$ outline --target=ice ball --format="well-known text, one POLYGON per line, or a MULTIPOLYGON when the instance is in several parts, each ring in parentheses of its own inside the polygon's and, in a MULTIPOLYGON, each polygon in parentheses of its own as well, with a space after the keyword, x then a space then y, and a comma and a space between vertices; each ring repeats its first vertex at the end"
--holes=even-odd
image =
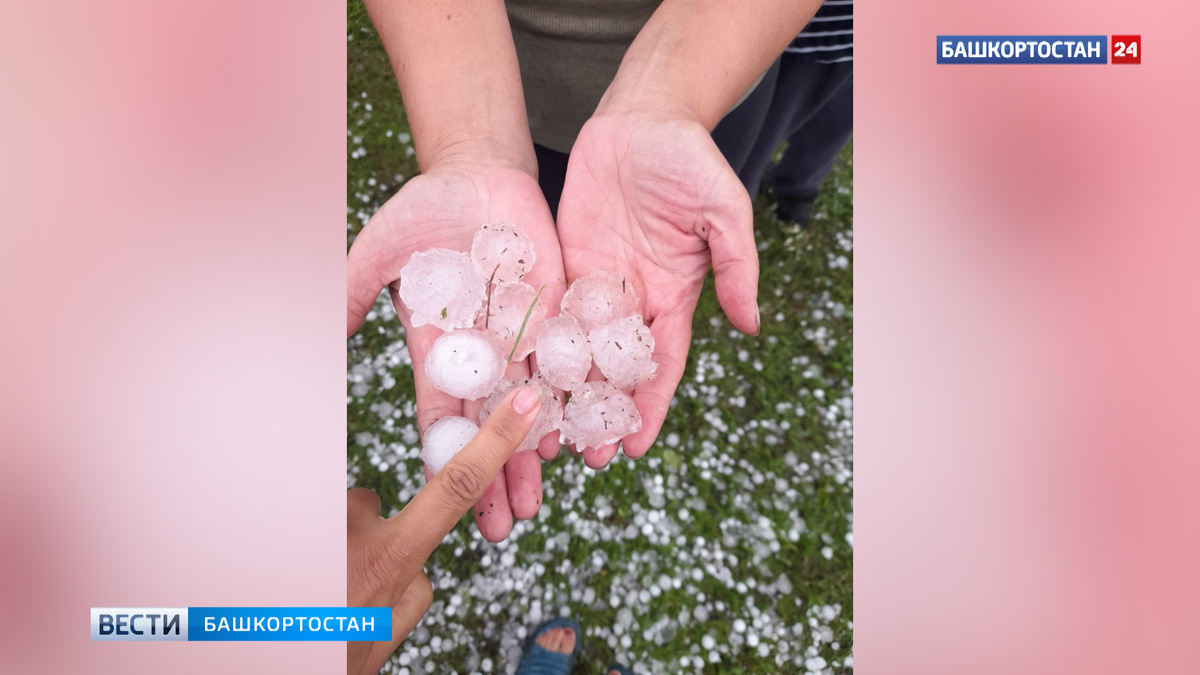
POLYGON ((637 310, 639 301, 631 283, 625 278, 612 272, 600 270, 579 278, 572 283, 563 298, 561 305, 563 311, 575 317, 586 332, 597 326, 634 314, 637 310))
POLYGON ((509 221, 499 222, 483 225, 474 237, 471 248, 471 256, 477 271, 485 280, 489 279, 501 286, 519 282, 533 266, 536 260, 536 254, 531 240, 522 230, 509 221))
POLYGON ((558 429, 561 425, 563 416, 563 404, 562 397, 544 378, 540 373, 535 373, 532 377, 516 382, 508 380, 502 381, 482 405, 479 416, 479 422, 481 426, 502 400, 516 387, 522 385, 530 386, 539 394, 541 405, 538 416, 518 450, 527 450, 536 449, 540 440, 547 434, 558 429))
POLYGON ((431 324, 443 330, 469 328, 474 324, 482 309, 486 296, 486 279, 480 277, 469 256, 465 253, 444 249, 432 249, 413 254, 400 273, 399 297, 412 314, 411 322, 413 327, 431 324))
POLYGON ((580 452, 585 448, 596 448, 615 442, 641 429, 641 418, 631 398, 608 382, 588 382, 573 390, 565 407, 560 437, 563 443, 574 443, 580 452))
POLYGON ((424 372, 435 388, 457 398, 468 400, 477 399, 489 395, 503 377, 506 363, 494 338, 484 331, 464 330, 445 333, 435 340, 424 361, 424 372))
POLYGON ((493 288, 491 300, 487 305, 487 328, 498 340, 502 354, 507 358, 511 354, 514 361, 522 360, 534 351, 538 335, 547 313, 547 308, 534 288, 522 281, 510 285, 493 288), (537 304, 533 305, 534 297, 538 297, 537 304), (517 344, 517 350, 513 351, 514 344, 517 344), (528 311, 529 317, 526 323, 526 316, 528 311))
POLYGON ((480 427, 469 419, 459 416, 448 416, 435 421, 426 431, 423 437, 421 455, 432 474, 436 475, 454 455, 458 453, 475 435, 480 427))
POLYGON ((657 366, 652 359, 654 340, 649 329, 643 322, 642 316, 636 314, 595 327, 589 332, 588 337, 595 363, 608 380, 620 389, 631 389, 638 383, 650 377, 655 371, 657 366))
POLYGON ((584 382, 591 368, 592 360, 591 353, 586 334, 572 316, 564 314, 546 320, 542 325, 537 339, 535 354, 538 368, 549 384, 563 390, 573 390, 584 382))

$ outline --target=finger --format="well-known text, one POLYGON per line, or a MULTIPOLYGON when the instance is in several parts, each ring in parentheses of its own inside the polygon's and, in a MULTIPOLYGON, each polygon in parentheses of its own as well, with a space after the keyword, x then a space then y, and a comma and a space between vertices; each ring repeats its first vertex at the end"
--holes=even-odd
POLYGON ((556 459, 561 451, 562 445, 559 431, 555 430, 547 434, 540 440, 536 451, 543 461, 550 461, 556 459))
POLYGON ((420 573, 411 583, 393 610, 393 642, 392 649, 388 651, 388 655, 404 640, 430 608, 433 597, 432 583, 424 573, 420 573))
POLYGON ((713 194, 713 203, 720 205, 706 212, 704 220, 706 224, 701 233, 707 240, 710 249, 716 294, 721 307, 733 325, 744 333, 757 334, 760 326, 757 299, 759 267, 757 249, 754 239, 752 206, 748 193, 731 170, 720 182, 713 194))
MULTIPOLYGON (((506 483, 507 502, 510 510, 509 528, 511 532, 511 518, 526 520, 535 516, 542 500, 541 459, 534 450, 518 450, 506 463, 503 472, 506 483)), ((529 359, 508 364, 506 376, 510 381, 519 382, 527 380, 530 376, 530 366, 529 359)), ((497 541, 507 537, 508 531, 501 533, 501 524, 498 520, 493 531, 500 539, 487 538, 491 541, 497 541)), ((475 507, 478 525, 480 513, 487 511, 487 505, 478 502, 475 507)), ((486 493, 483 501, 488 501, 486 493)), ((522 444, 529 442, 528 437, 522 444)))
POLYGON ((476 436, 428 482, 399 514, 384 523, 389 531, 390 552, 397 563, 397 578, 411 580, 446 534, 451 531, 467 510, 480 499, 527 432, 536 417, 540 402, 536 392, 528 387, 519 387, 507 396, 496 408, 476 436))
POLYGON ((388 226, 381 218, 373 217, 355 239, 347 256, 347 337, 351 336, 361 325, 384 287, 396 279, 404 261, 391 260, 395 254, 379 244, 380 232, 388 226), (390 275, 394 268, 395 276, 390 275))
POLYGON ((347 532, 351 533, 377 522, 381 515, 381 502, 379 496, 374 491, 364 488, 355 488, 347 491, 347 532))
POLYGON ((599 448, 585 448, 582 453, 586 465, 591 468, 597 470, 602 469, 615 457, 618 447, 617 443, 603 445, 599 448))
MULTIPOLYGON (((537 452, 543 461, 548 461, 555 459, 560 453, 562 446, 560 438, 560 432, 556 430, 548 433, 540 439, 537 448, 537 452)), ((532 353, 527 360, 530 372, 537 372, 538 368, 537 364, 536 353, 532 353)), ((559 400, 563 401, 563 392, 557 388, 552 388, 559 400)))
POLYGON ((473 508, 476 527, 485 540, 495 543, 502 541, 508 536, 511 531, 513 523, 513 515, 509 501, 507 488, 506 471, 503 467, 495 476, 473 508))
POLYGON ((432 586, 425 574, 421 572, 408 586, 392 610, 392 639, 387 641, 378 641, 370 644, 370 649, 361 668, 348 669, 348 673, 356 671, 360 673, 372 675, 379 672, 388 659, 411 632, 432 604, 432 586))
POLYGON ((535 450, 523 450, 515 453, 505 465, 504 472, 507 484, 508 499, 512 516, 525 521, 535 516, 542 503, 542 485, 541 458, 535 450))
POLYGON ((625 455, 633 459, 642 457, 655 441, 669 411, 672 398, 684 372, 691 336, 691 311, 660 315, 649 325, 656 347, 654 357, 658 367, 653 377, 638 384, 633 393, 633 400, 642 418, 642 430, 624 437, 622 444, 625 455))
POLYGON ((404 309, 394 285, 390 289, 393 303, 406 328, 406 340, 412 364, 417 412, 418 431, 423 436, 426 429, 434 422, 444 417, 465 415, 463 401, 435 388, 425 374, 424 361, 433 344, 443 332, 433 326, 409 327, 408 317, 409 313, 404 309))
POLYGON ((544 220, 545 227, 534 226, 527 228, 526 232, 533 238, 537 253, 537 258, 533 266, 522 280, 536 290, 541 289, 540 303, 547 308, 547 316, 556 315, 567 287, 561 251, 561 247, 553 221, 543 201, 544 213, 540 214, 538 220, 544 220))

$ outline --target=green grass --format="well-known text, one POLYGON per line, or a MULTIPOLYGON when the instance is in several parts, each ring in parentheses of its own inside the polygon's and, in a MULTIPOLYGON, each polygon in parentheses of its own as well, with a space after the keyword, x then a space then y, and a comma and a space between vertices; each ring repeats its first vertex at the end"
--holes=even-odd
MULTIPOLYGON (((760 247, 762 333, 758 338, 738 335, 720 311, 709 279, 698 305, 688 369, 656 447, 639 463, 618 459, 609 469, 595 473, 567 452, 544 466, 545 506, 538 518, 518 525, 509 540, 497 546, 481 540, 467 517, 429 561, 427 570, 435 587, 435 606, 389 664, 388 672, 505 672, 512 668, 524 630, 565 611, 584 625, 583 647, 575 673, 594 673, 618 658, 651 672, 804 673, 804 659, 819 656, 837 673, 852 653, 852 469, 851 465, 852 307, 852 152, 847 146, 827 179, 808 229, 777 222, 765 200, 756 203, 756 232, 760 247), (745 634, 732 629, 738 619, 747 623, 745 634), (708 567, 697 581, 691 571, 708 567), (628 597, 649 593, 649 602, 628 597)), ((378 491, 386 512, 400 508, 422 484, 410 368, 401 329, 389 304, 381 301, 348 346, 348 482, 378 491)), ((402 103, 387 59, 360 4, 348 3, 348 239, 417 169, 402 103)))

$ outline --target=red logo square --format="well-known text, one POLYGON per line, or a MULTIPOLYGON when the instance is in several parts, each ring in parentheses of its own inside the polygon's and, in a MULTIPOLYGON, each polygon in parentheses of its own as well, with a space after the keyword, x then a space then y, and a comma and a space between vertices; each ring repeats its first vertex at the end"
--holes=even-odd
POLYGON ((1112 64, 1141 64, 1141 35, 1112 35, 1110 42, 1110 55, 1112 64))

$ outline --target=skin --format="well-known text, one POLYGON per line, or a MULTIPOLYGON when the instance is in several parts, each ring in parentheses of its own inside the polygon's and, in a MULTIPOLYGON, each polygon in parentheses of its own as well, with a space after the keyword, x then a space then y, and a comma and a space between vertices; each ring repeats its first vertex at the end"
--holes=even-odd
MULTIPOLYGON (((518 223, 533 241, 539 259, 524 281, 536 288, 546 285, 541 298, 548 308, 557 308, 566 287, 556 230, 536 180, 536 161, 529 132, 515 51, 502 1, 395 1, 367 0, 366 4, 391 59, 408 116, 422 174, 410 181, 375 214, 354 242, 348 257, 347 336, 357 330, 382 288, 389 287, 399 317, 405 328, 413 362, 419 432, 447 414, 477 418, 480 402, 455 399, 431 387, 423 371, 424 358, 440 331, 429 326, 412 329, 409 313, 397 296, 399 273, 413 252, 435 248, 468 251, 473 236, 481 224, 506 219, 518 223)), ((517 452, 503 471, 499 472, 473 511, 478 530, 488 541, 501 541, 510 533, 514 518, 528 519, 536 514, 542 500, 541 461, 536 451, 517 452)), ((524 379, 531 372, 527 360, 510 366, 507 377, 524 379)), ((557 438, 547 438, 538 449, 548 456, 558 454, 557 438)))
POLYGON ((381 518, 381 505, 377 493, 361 488, 350 490, 347 496, 347 607, 393 607, 393 636, 389 642, 349 642, 347 648, 347 673, 376 673, 429 609, 432 599, 432 586, 422 570, 427 558, 473 504, 480 499, 533 424, 540 406, 538 394, 528 387, 519 387, 502 401, 477 434, 397 515, 387 519, 381 518))
MULTIPOLYGON (((510 27, 501 0, 364 0, 396 72, 422 172, 384 205, 355 241, 348 258, 348 334, 357 329, 381 288, 394 286, 411 253, 436 246, 466 251, 474 232, 483 223, 509 218, 533 238, 539 259, 526 281, 536 287, 545 282, 544 300, 554 316, 567 283, 596 269, 610 269, 630 279, 641 299, 640 311, 655 337, 658 373, 632 392, 643 421, 642 430, 611 446, 583 449, 584 460, 595 469, 607 465, 620 445, 631 459, 643 456, 655 441, 686 363, 691 320, 705 274, 713 267, 719 301, 734 326, 747 333, 758 333, 757 268, 750 200, 708 134, 815 12, 820 0, 761 0, 752 13, 735 0, 664 0, 632 44, 616 76, 572 150, 556 225, 536 184, 536 165, 510 27)), ((516 454, 474 510, 476 523, 485 538, 498 542, 510 533, 513 519, 533 517, 541 500, 541 458, 557 456, 558 442, 548 436, 537 450, 516 454)), ((420 430, 444 415, 474 416, 478 403, 453 400, 429 387, 420 366, 437 331, 430 328, 411 330, 406 309, 396 302, 413 357, 420 430)), ((510 377, 523 377, 537 364, 533 361, 511 366, 510 377)))
MULTIPOLYGON (((572 148, 557 223, 567 281, 604 268, 630 279, 639 295, 641 312, 655 339, 656 376, 638 385, 632 394, 643 421, 642 430, 623 439, 620 446, 629 458, 642 457, 656 440, 683 372, 690 343, 691 323, 705 274, 712 267, 719 302, 733 325, 745 333, 758 334, 760 323, 757 299, 758 266, 749 196, 711 138, 710 131, 764 71, 821 5, 815 1, 763 2, 747 13, 744 4, 722 0, 665 0, 634 41, 592 118, 583 128, 572 148)), ((582 450, 587 465, 601 469, 616 455, 618 444, 582 450)))
MULTIPOLYGON (((571 653, 574 649, 575 642, 577 637, 571 628, 563 627, 550 629, 539 636, 536 641, 537 644, 548 651, 566 654, 571 653)), ((619 671, 613 670, 609 670, 606 675, 619 675, 619 671)))
MULTIPOLYGON (((357 329, 382 288, 388 285, 399 317, 405 328, 413 364, 419 433, 423 433, 434 421, 453 414, 477 420, 481 401, 462 401, 433 388, 423 370, 424 357, 442 331, 430 325, 412 328, 411 314, 397 296, 399 272, 413 252, 439 247, 467 251, 480 224, 506 218, 520 223, 538 250, 538 260, 524 280, 536 288, 545 283, 542 298, 549 306, 556 306, 565 290, 558 240, 551 216, 535 180, 524 172, 500 165, 437 166, 410 181, 376 213, 356 240, 348 257, 348 335, 357 329)), ((535 450, 519 451, 497 475, 473 512, 477 527, 488 541, 501 541, 509 535, 514 517, 528 519, 537 513, 542 501, 541 459, 535 450)), ((510 364, 506 375, 511 379, 525 379, 531 370, 526 360, 510 364)), ((557 436, 551 433, 541 444, 557 454, 557 436)))

